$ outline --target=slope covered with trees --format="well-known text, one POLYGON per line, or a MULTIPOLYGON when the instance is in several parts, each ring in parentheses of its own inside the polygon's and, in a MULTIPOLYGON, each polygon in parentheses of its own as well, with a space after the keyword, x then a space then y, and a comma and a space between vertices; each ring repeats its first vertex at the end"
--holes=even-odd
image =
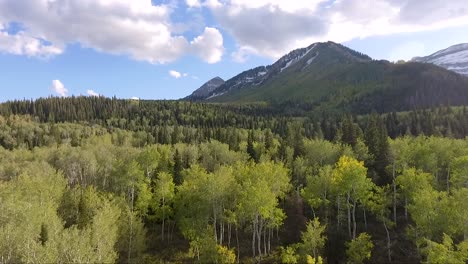
POLYGON ((252 263, 260 261, 266 263, 413 263, 465 263, 468 259, 467 229, 468 215, 468 189, 466 176, 468 171, 467 111, 463 108, 438 108, 409 112, 357 116, 317 113, 306 116, 300 111, 278 111, 267 105, 216 105, 185 102, 131 101, 112 99, 78 97, 9 102, 0 106, 0 262, 5 263, 39 262, 96 263, 110 262, 129 263, 252 263))

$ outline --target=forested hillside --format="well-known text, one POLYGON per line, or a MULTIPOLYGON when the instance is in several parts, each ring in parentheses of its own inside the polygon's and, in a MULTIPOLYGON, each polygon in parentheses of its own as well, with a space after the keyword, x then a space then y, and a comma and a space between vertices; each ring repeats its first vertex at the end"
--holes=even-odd
POLYGON ((382 113, 396 111, 407 111, 448 105, 457 106, 468 104, 468 78, 446 69, 430 64, 414 62, 402 63, 392 63, 382 60, 373 60, 369 57, 339 44, 329 42, 325 43, 316 43, 306 48, 295 50, 286 55, 270 66, 262 66, 245 71, 230 79, 209 93, 205 97, 193 96, 188 99, 214 102, 249 103, 255 102, 307 104, 316 111, 332 111, 351 112, 357 114, 369 114, 375 112, 382 113))
POLYGON ((142 101, 80 97, 8 102, 0 105, 0 263, 7 263, 237 263, 419 263, 465 263, 468 259, 468 139, 468 114, 464 107, 455 108, 447 107, 405 112, 356 116, 341 114, 311 113, 307 106, 237 105, 202 104, 172 101, 142 101))

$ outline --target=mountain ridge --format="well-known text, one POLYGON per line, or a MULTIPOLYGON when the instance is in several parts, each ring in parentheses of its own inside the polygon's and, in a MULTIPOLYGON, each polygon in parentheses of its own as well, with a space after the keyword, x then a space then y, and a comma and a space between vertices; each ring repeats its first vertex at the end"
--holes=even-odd
POLYGON ((468 43, 463 43, 454 45, 442 50, 436 52, 430 55, 422 57, 416 57, 412 59, 412 61, 419 62, 427 63, 431 63, 455 72, 463 75, 468 76, 468 43))
POLYGON ((220 86, 226 82, 223 79, 218 76, 216 76, 204 84, 193 92, 192 94, 185 98, 185 99, 189 99, 206 98, 209 94, 220 86))
POLYGON ((277 104, 306 105, 308 109, 323 111, 344 111, 363 114, 375 111, 380 112, 405 111, 415 109, 435 107, 443 105, 457 105, 468 104, 468 78, 435 65, 411 61, 403 64, 395 64, 385 60, 374 60, 369 56, 350 49, 342 45, 331 42, 313 44, 305 48, 294 50, 287 54, 271 65, 257 67, 243 72, 228 80, 204 98, 198 99, 200 101, 222 103, 253 103, 260 102, 277 104))

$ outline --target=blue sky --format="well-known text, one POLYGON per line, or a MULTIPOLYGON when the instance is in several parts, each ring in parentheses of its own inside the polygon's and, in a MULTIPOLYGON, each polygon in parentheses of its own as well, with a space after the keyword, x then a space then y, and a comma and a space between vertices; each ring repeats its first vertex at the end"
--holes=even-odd
POLYGON ((186 0, 182 1, 116 0, 78 0, 74 1, 54 0, 3 0, 0 4, 0 101, 38 97, 100 94, 122 98, 173 99, 184 97, 213 77, 218 76, 227 79, 249 68, 272 63, 280 56, 293 49, 306 46, 314 42, 332 40, 346 45, 377 59, 397 60, 426 55, 455 44, 468 42, 468 3, 463 0, 446 1, 432 0, 421 1, 407 0, 343 0, 339 1, 321 0, 300 1, 258 0, 186 0))

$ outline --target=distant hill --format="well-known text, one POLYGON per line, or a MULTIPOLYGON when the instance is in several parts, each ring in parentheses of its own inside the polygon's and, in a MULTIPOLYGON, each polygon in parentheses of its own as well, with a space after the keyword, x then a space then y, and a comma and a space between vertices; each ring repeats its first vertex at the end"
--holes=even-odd
POLYGON ((222 78, 218 77, 215 77, 204 84, 201 87, 194 91, 191 95, 186 98, 194 100, 207 98, 214 90, 226 82, 222 78))
POLYGON ((272 65, 259 67, 243 72, 227 81, 200 100, 212 102, 228 102, 243 103, 250 102, 285 103, 301 105, 306 104, 312 109, 328 111, 351 111, 356 113, 383 112, 409 110, 417 108, 425 108, 442 105, 457 105, 468 104, 468 79, 445 69, 433 65, 415 62, 411 62, 403 64, 394 64, 387 61, 379 61, 373 60, 368 56, 350 49, 342 45, 331 42, 313 44, 306 48, 294 50, 280 59, 272 65))
POLYGON ((431 63, 464 75, 468 76, 468 43, 464 43, 466 44, 461 44, 455 45, 443 50, 441 50, 431 55, 424 57, 417 57, 413 59, 413 61, 427 63, 431 63))

